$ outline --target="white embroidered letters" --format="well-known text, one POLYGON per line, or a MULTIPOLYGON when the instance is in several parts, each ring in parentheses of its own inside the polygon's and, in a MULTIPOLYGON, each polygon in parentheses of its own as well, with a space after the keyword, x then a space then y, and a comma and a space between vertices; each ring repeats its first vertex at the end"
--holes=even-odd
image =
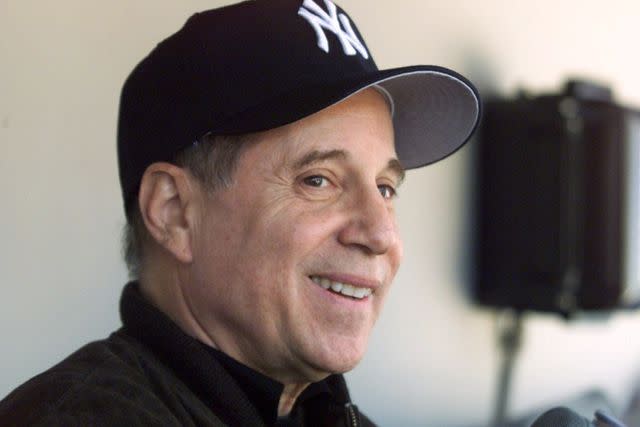
POLYGON ((318 46, 329 54, 329 43, 324 30, 328 30, 334 33, 339 39, 345 54, 351 56, 360 53, 365 59, 369 58, 368 52, 353 30, 347 16, 341 13, 338 15, 336 5, 330 0, 323 0, 330 14, 326 12, 312 0, 305 0, 297 13, 310 23, 316 33, 318 40, 318 46))

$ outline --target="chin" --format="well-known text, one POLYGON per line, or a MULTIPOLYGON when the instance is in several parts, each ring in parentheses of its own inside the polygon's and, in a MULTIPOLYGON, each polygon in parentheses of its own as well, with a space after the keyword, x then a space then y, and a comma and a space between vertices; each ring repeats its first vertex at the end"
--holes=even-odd
POLYGON ((340 374, 348 372, 355 368, 362 359, 365 353, 366 348, 366 344, 359 343, 353 345, 333 347, 315 354, 310 365, 314 367, 317 374, 313 376, 319 378, 313 381, 322 379, 331 374, 340 374))
POLYGON ((297 329, 301 333, 288 343, 288 348, 294 350, 293 354, 294 358, 289 360, 295 363, 299 374, 302 374, 313 382, 320 380, 331 374, 341 374, 353 370, 363 358, 366 352, 373 322, 356 318, 348 318, 341 322, 330 326, 322 325, 297 329))
POLYGON ((331 375, 347 373, 355 368, 361 359, 360 357, 356 360, 345 360, 335 361, 331 363, 322 363, 315 365, 307 366, 304 372, 301 372, 305 382, 317 382, 323 380, 331 375))
POLYGON ((335 365, 331 373, 334 374, 342 374, 350 371, 354 369, 361 361, 363 356, 361 356, 355 359, 344 360, 340 363, 335 365))

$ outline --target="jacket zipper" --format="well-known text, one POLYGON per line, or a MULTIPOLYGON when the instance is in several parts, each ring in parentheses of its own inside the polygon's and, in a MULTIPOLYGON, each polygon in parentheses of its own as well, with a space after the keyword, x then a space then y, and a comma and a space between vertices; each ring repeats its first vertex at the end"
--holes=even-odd
POLYGON ((345 409, 347 414, 348 422, 350 422, 350 426, 353 427, 357 427, 359 426, 357 413, 357 407, 351 403, 350 402, 345 404, 345 409))

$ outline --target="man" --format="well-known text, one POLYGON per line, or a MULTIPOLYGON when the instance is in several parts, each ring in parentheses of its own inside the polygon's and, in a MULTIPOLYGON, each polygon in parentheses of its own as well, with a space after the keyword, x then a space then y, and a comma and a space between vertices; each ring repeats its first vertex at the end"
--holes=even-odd
POLYGON ((480 104, 474 86, 456 73, 439 67, 417 66, 379 72, 364 41, 349 17, 328 0, 256 0, 193 15, 181 30, 158 45, 132 72, 122 90, 118 134, 120 178, 128 223, 127 258, 134 280, 125 287, 121 301, 122 328, 105 340, 89 344, 58 365, 24 384, 0 403, 0 419, 8 425, 191 425, 216 426, 305 425, 342 426, 371 425, 351 401, 341 374, 352 369, 364 355, 367 340, 400 263, 402 249, 394 216, 394 197, 407 169, 422 166, 449 156, 469 138, 477 123, 480 104))

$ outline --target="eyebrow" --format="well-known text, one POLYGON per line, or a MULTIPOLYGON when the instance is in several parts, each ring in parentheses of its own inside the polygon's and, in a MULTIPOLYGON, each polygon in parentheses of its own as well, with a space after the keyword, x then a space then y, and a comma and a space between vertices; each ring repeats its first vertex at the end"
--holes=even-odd
MULTIPOLYGON (((344 160, 349 158, 351 156, 346 151, 338 149, 328 150, 324 151, 318 150, 313 150, 306 154, 294 164, 294 169, 301 169, 312 164, 333 159, 344 160)), ((405 179, 405 169, 397 158, 393 158, 389 160, 385 169, 389 170, 397 176, 398 184, 399 184, 405 179)))
POLYGON ((315 163, 321 162, 326 160, 337 159, 344 160, 349 157, 348 153, 343 150, 335 149, 333 150, 322 151, 318 150, 313 150, 308 153, 296 162, 294 166, 296 169, 300 169, 315 163))
POLYGON ((390 159, 387 165, 387 169, 391 170, 393 173, 397 175, 398 185, 402 183, 404 181, 405 177, 405 170, 400 161, 396 158, 391 158, 393 159, 390 159))

